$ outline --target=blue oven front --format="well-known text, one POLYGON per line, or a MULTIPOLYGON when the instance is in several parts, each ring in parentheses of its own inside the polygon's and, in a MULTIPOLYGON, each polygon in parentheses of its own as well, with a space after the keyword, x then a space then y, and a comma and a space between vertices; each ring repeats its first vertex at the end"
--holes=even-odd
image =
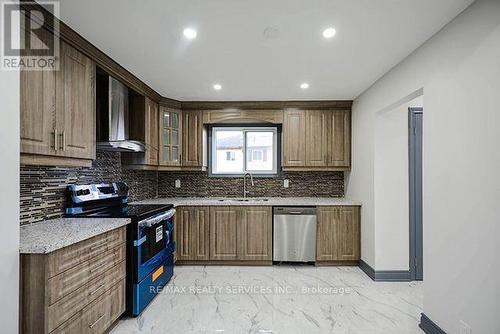
POLYGON ((173 254, 175 250, 174 231, 173 217, 175 213, 175 209, 171 209, 130 225, 130 234, 129 245, 130 253, 129 260, 130 262, 128 268, 133 272, 129 272, 129 298, 128 313, 133 316, 139 315, 169 281, 173 274, 173 254))

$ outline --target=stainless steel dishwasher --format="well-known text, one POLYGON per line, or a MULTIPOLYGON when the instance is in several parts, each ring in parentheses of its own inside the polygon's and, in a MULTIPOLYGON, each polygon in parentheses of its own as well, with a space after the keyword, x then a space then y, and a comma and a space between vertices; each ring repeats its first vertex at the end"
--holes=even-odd
POLYGON ((273 210, 274 223, 273 221, 273 261, 307 262, 311 262, 315 261, 316 245, 316 230, 317 226, 316 208, 310 207, 275 207, 273 210))

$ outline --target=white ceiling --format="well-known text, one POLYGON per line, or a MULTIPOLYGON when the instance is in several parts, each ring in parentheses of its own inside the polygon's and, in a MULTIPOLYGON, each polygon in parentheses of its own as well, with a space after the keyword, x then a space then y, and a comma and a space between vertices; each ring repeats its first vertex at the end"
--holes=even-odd
POLYGON ((225 0, 85 0, 65 0, 60 3, 61 19, 122 65, 164 96, 180 100, 298 100, 353 99, 435 33, 470 4, 473 0, 225 0), (185 27, 194 27, 199 35, 193 40, 184 39, 182 32, 185 27), (322 30, 329 26, 336 27, 337 35, 328 41, 322 37, 322 30), (278 30, 277 36, 266 40, 263 33, 268 26, 278 30), (307 81, 311 87, 302 91, 298 85, 307 81), (222 90, 216 91, 211 87, 216 83, 222 84, 222 90))

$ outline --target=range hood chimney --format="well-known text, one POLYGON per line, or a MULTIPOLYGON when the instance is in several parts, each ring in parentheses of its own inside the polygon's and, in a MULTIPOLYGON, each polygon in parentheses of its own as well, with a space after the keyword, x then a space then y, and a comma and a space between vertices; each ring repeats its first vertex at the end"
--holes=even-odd
POLYGON ((128 88, 119 81, 108 75, 102 74, 98 74, 97 78, 96 91, 97 131, 97 149, 107 151, 134 152, 145 152, 145 144, 139 141, 129 140, 129 95, 128 88))

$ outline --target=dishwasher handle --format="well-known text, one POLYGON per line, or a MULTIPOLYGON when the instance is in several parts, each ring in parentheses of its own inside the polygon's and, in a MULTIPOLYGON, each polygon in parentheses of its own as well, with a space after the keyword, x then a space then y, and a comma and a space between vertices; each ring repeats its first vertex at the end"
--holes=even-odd
POLYGON ((314 207, 275 207, 273 211, 274 216, 275 215, 316 215, 316 208, 314 207))

